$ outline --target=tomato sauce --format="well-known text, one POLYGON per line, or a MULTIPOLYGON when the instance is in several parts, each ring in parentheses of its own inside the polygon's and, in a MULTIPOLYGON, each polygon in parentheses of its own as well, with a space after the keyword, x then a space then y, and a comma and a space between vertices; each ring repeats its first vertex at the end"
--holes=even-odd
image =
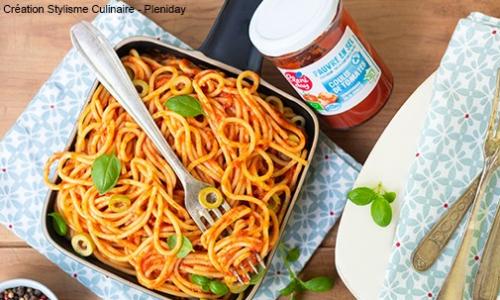
POLYGON ((391 94, 393 83, 393 77, 389 70, 377 53, 364 37, 359 28, 343 5, 339 0, 337 10, 327 27, 307 45, 298 50, 276 56, 264 54, 280 71, 303 99, 321 115, 322 119, 332 127, 338 129, 347 129, 359 125, 374 116, 384 105, 391 94))

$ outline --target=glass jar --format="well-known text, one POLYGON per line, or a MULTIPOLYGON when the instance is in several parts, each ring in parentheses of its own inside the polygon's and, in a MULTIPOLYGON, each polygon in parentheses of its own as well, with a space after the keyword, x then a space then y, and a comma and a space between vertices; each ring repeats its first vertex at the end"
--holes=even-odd
POLYGON ((250 23, 250 37, 256 48, 275 65, 302 98, 321 115, 322 119, 332 127, 339 129, 347 129, 363 123, 372 117, 384 106, 392 91, 393 79, 389 70, 370 44, 364 38, 355 22, 344 7, 341 0, 265 0, 257 9, 250 23))

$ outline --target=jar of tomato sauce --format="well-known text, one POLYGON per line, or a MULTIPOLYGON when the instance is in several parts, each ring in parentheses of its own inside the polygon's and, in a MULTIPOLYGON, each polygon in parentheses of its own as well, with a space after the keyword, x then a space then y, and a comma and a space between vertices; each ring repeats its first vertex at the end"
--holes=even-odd
POLYGON ((361 124, 375 115, 384 105, 392 92, 393 78, 387 67, 373 48, 362 35, 358 27, 343 5, 342 0, 264 0, 257 9, 252 18, 249 29, 250 39, 258 50, 273 63, 304 100, 321 115, 332 128, 345 129, 361 124))

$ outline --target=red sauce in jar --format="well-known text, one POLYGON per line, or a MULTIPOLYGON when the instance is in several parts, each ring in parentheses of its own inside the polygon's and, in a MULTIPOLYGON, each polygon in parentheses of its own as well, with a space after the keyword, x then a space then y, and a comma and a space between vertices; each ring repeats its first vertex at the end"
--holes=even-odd
POLYGON ((283 74, 305 101, 319 113, 324 121, 334 128, 345 129, 353 127, 366 121, 375 115, 384 105, 388 99, 392 90, 393 80, 391 73, 379 56, 363 36, 355 22, 340 1, 337 8, 337 12, 325 30, 309 44, 301 49, 293 52, 277 56, 265 55, 283 74))

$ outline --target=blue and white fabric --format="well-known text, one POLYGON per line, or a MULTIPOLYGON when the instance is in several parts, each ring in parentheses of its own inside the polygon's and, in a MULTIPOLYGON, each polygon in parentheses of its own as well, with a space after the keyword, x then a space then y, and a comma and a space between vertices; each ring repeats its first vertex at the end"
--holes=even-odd
MULTIPOLYGON (((386 274, 383 288, 380 294, 380 299, 435 299, 438 294, 449 271, 463 236, 465 228, 465 219, 433 267, 422 273, 416 272, 411 266, 411 254, 421 239, 438 219, 464 191, 481 170, 483 161, 482 148, 492 104, 497 70, 500 66, 500 19, 489 17, 479 13, 473 13, 466 18, 459 21, 436 75, 431 103, 415 157, 411 167, 389 264, 386 274)), ((479 265, 482 252, 500 197, 500 181, 498 176, 494 176, 486 197, 486 204, 483 208, 484 229, 477 233, 478 238, 468 258, 468 264, 472 270, 467 279, 467 286, 464 299, 470 299, 475 274, 479 265)))

